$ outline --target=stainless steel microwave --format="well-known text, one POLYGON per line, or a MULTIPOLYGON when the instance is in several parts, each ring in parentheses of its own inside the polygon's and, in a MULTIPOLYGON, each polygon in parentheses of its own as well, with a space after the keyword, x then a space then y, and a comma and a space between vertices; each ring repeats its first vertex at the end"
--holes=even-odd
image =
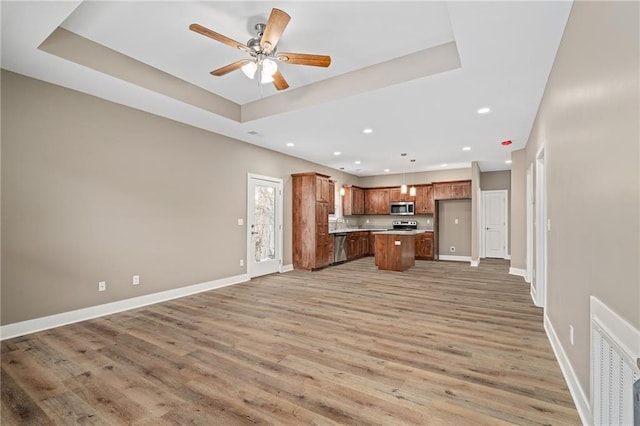
POLYGON ((414 206, 414 202, 391 202, 390 207, 390 215, 414 215, 415 213, 414 206))

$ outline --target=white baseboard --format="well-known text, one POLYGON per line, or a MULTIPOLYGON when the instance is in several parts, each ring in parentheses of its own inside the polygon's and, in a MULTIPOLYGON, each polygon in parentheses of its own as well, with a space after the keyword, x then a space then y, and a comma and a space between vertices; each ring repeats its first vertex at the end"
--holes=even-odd
POLYGON ((287 265, 282 265, 280 268, 280 273, 284 273, 289 272, 294 270, 292 263, 287 265))
POLYGON ((440 254, 439 256, 439 260, 444 261, 454 261, 467 262, 471 262, 471 257, 469 256, 462 256, 444 255, 440 254))
POLYGON ((550 343, 553 350, 573 399, 575 405, 583 425, 592 425, 591 416, 590 402, 579 383, 578 379, 553 327, 546 313, 544 316, 544 327, 550 343))
POLYGON ((536 306, 540 306, 537 302, 537 292, 534 286, 532 284, 530 287, 530 294, 533 302, 536 306))
POLYGON ((476 260, 471 260, 470 265, 472 267, 478 267, 480 262, 480 260, 478 259, 476 260))
POLYGON ((509 267, 509 274, 511 275, 520 276, 524 278, 526 275, 526 271, 525 269, 509 267))
POLYGON ((137 308, 198 293, 249 281, 251 277, 247 274, 235 276, 160 292, 109 303, 76 310, 6 325, 0 326, 0 340, 3 340, 74 323, 137 308))

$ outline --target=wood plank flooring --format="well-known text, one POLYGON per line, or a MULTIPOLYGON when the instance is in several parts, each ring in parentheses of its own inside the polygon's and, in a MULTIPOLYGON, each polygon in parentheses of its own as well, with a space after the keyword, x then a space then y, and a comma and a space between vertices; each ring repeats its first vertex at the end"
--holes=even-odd
POLYGON ((417 261, 415 267, 403 273, 376 270, 371 257, 315 272, 296 271, 258 278, 246 283, 38 333, 2 342, 1 424, 106 424, 110 425, 255 424, 459 425, 470 424, 581 424, 544 331, 542 310, 532 305, 528 286, 519 278, 507 275, 508 262, 483 260, 477 269, 461 263, 417 261))

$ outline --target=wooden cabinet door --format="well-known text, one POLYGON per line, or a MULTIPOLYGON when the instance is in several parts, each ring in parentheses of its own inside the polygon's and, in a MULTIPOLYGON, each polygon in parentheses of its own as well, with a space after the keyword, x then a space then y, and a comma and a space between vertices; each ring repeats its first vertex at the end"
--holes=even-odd
POLYGON ((357 250, 358 248, 356 234, 353 232, 347 234, 347 246, 346 248, 347 260, 349 260, 353 259, 357 257, 357 250))
POLYGON ((329 179, 328 198, 329 214, 335 214, 335 182, 330 180, 329 179))
POLYGON ((424 203, 424 208, 423 212, 426 214, 435 214, 435 204, 433 187, 432 185, 428 185, 423 187, 424 203))
POLYGON ((369 251, 369 237, 368 232, 361 232, 359 237, 359 241, 360 247, 359 254, 362 258, 362 256, 366 256, 369 251))
POLYGON ((331 236, 328 231, 328 203, 320 202, 316 202, 316 216, 315 220, 316 224, 316 239, 315 268, 329 265, 328 241, 331 236))
POLYGON ((361 188, 353 187, 353 214, 358 214, 360 215, 365 213, 365 191, 361 188))
POLYGON ((374 189, 369 189, 365 191, 365 214, 378 215, 388 215, 390 211, 389 190, 385 189, 376 188, 374 189))
POLYGON ((368 239, 369 237, 368 255, 375 255, 375 234, 374 234, 371 232, 369 232, 369 234, 368 239))
POLYGON ((329 202, 329 179, 325 177, 320 176, 316 176, 316 201, 329 202))
POLYGON ((433 260, 434 258, 434 247, 433 243, 434 239, 433 237, 433 233, 425 233, 424 242, 424 248, 425 258, 428 260, 433 260))
POLYGON ((400 193, 400 189, 399 187, 397 188, 392 188, 388 190, 389 192, 389 201, 391 202, 395 202, 402 201, 402 194, 400 193))
POLYGON ((353 186, 344 187, 345 191, 345 195, 342 197, 343 209, 343 216, 349 216, 354 214, 353 195, 353 186))
POLYGON ((452 199, 471 199, 471 181, 461 181, 459 182, 452 182, 451 185, 452 199))
POLYGON ((433 254, 434 250, 433 241, 433 233, 427 232, 428 233, 419 234, 415 236, 415 258, 425 260, 433 260, 433 254))
POLYGON ((433 190, 434 200, 446 200, 452 198, 452 188, 450 183, 433 183, 433 190))
POLYGON ((420 259, 424 258, 425 254, 425 252, 423 234, 418 234, 416 235, 415 236, 415 257, 416 259, 420 259))

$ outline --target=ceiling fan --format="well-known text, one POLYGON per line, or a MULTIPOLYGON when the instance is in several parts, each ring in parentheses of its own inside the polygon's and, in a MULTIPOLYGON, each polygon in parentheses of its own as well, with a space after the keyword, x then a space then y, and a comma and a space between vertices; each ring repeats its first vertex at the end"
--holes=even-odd
POLYGON ((252 79, 257 75, 261 84, 272 82, 278 91, 287 89, 289 85, 278 68, 277 61, 291 64, 324 67, 328 67, 331 62, 330 56, 310 54, 276 52, 277 45, 283 32, 291 18, 288 14, 278 8, 273 8, 266 24, 260 23, 255 25, 257 36, 250 39, 246 45, 229 38, 198 24, 194 23, 189 26, 190 30, 211 38, 232 47, 249 53, 253 59, 245 59, 234 62, 210 72, 213 76, 222 76, 241 68, 247 77, 252 79))

